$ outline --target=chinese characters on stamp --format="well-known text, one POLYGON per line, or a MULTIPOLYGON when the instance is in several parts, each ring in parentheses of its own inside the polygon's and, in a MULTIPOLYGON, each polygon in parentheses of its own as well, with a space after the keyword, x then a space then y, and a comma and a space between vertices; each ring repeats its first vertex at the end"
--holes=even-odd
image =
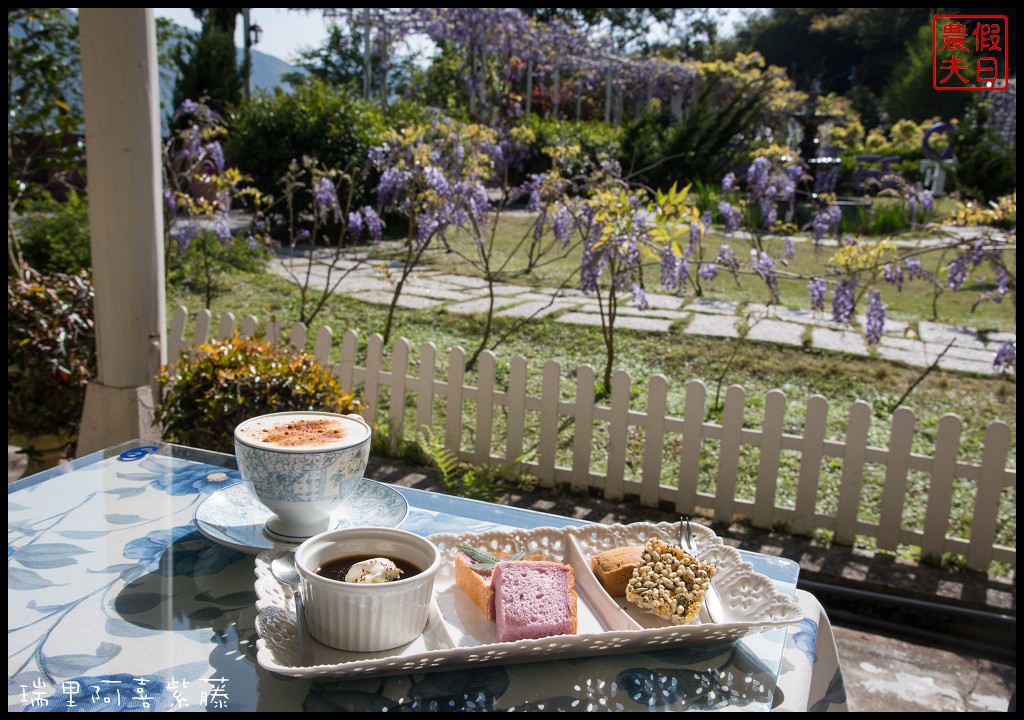
POLYGON ((1008 18, 1002 15, 935 15, 933 19, 933 88, 937 90, 971 91, 1004 90, 1008 88, 1008 18))

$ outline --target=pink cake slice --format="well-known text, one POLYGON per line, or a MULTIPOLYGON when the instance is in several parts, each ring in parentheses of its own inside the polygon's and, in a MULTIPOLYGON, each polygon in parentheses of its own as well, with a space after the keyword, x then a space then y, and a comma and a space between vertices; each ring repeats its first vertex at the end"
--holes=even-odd
POLYGON ((564 634, 575 634, 577 630, 577 595, 574 588, 574 573, 572 567, 557 562, 543 561, 528 562, 510 561, 496 564, 492 577, 495 605, 496 638, 498 642, 509 642, 524 639, 535 639, 564 634))

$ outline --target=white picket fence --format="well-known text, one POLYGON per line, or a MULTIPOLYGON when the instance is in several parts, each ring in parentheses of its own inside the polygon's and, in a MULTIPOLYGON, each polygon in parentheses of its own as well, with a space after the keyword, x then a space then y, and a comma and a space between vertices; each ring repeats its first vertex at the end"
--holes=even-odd
MULTIPOLYGON (((874 538, 880 550, 896 550, 899 544, 920 546, 923 556, 936 558, 947 552, 963 555, 970 568, 985 571, 993 561, 1016 567, 1016 549, 995 543, 1000 500, 1004 490, 1016 487, 1016 471, 1007 466, 1011 440, 1011 427, 999 420, 988 425, 980 465, 958 461, 962 420, 950 413, 938 421, 934 457, 911 452, 916 416, 904 406, 894 412, 888 447, 868 446, 872 407, 860 400, 851 406, 844 439, 826 438, 828 399, 816 394, 807 403, 803 436, 784 432, 787 397, 781 390, 771 390, 764 399, 764 418, 760 430, 743 427, 746 393, 739 385, 727 389, 720 425, 705 421, 707 393, 704 383, 695 379, 686 385, 684 417, 673 417, 665 411, 670 381, 661 374, 650 377, 644 413, 631 408, 629 374, 615 372, 608 406, 595 403, 595 370, 586 364, 575 370, 575 398, 562 400, 562 369, 556 361, 543 364, 539 396, 528 394, 528 362, 522 357, 511 358, 504 388, 496 382, 497 356, 487 351, 478 360, 476 386, 465 384, 465 350, 455 347, 447 355, 447 378, 438 378, 437 350, 433 343, 422 344, 414 361, 409 342, 399 338, 392 347, 388 369, 381 335, 367 337, 363 365, 358 364, 358 337, 353 330, 342 335, 339 359, 331 360, 335 339, 331 329, 322 326, 315 336, 314 355, 331 369, 345 389, 358 391, 366 407, 362 414, 372 424, 387 422, 392 449, 424 427, 443 429, 445 446, 464 460, 479 464, 518 465, 544 484, 564 483, 576 491, 597 487, 607 499, 637 502, 646 507, 672 506, 681 514, 693 514, 698 507, 723 523, 745 515, 759 529, 784 525, 797 534, 830 529, 837 544, 852 545, 857 534, 874 538), (949 536, 949 521, 956 482, 974 483, 970 539, 949 536), (923 529, 905 527, 903 513, 913 470, 929 476, 923 529), (885 467, 877 523, 859 518, 866 469, 874 464, 885 467), (822 463, 834 457, 843 460, 835 512, 820 511, 819 491, 822 463), (793 504, 777 502, 782 451, 799 453, 798 480, 793 504), (758 448, 755 498, 736 494, 742 451, 758 448), (713 493, 698 491, 703 443, 717 441, 719 450, 713 493), (595 459, 593 442, 600 432, 608 450, 595 459), (675 444, 674 467, 666 467, 667 444, 675 444)), ((185 339, 188 311, 183 306, 174 310, 168 348, 169 359, 210 338, 212 317, 207 310, 196 314, 192 340, 185 339)), ((292 346, 307 348, 307 327, 296 322, 288 339, 292 346)), ((219 319, 216 338, 230 337, 236 328, 234 316, 227 313, 219 319)), ((256 317, 247 316, 236 329, 246 338, 260 332, 256 317)), ((271 342, 283 341, 281 326, 270 321, 261 334, 271 342)))

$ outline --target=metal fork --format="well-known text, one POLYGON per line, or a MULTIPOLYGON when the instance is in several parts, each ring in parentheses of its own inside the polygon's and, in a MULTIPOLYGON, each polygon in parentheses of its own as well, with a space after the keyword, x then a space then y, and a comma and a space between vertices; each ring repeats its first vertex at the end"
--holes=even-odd
MULTIPOLYGON (((711 623, 719 623, 720 619, 721 600, 713 584, 713 578, 708 586, 702 607, 711 623)), ((680 546, 696 558, 698 555, 693 540, 689 516, 682 516, 680 520, 680 546)))

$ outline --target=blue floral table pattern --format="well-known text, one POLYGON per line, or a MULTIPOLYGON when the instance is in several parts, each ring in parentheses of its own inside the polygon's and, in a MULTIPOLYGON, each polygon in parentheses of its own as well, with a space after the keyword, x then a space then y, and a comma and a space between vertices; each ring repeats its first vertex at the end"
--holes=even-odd
MULTIPOLYGON (((795 591, 807 618, 798 625, 752 637, 728 648, 690 648, 629 655, 479 668, 463 671, 341 682, 300 680, 275 676, 255 663, 256 615, 252 556, 215 543, 200 534, 191 521, 196 507, 207 495, 240 481, 233 457, 162 444, 146 446, 138 440, 9 485, 8 506, 8 711, 114 711, 477 710, 586 710, 744 709, 815 710, 847 708, 841 673, 828 619, 812 595, 795 591)), ((402 528, 424 535, 440 532, 478 532, 501 527, 579 524, 570 519, 401 488, 411 507, 402 528)), ((759 572, 786 574, 785 561, 758 556, 759 572)), ((776 582, 793 592, 797 574, 776 582)))

